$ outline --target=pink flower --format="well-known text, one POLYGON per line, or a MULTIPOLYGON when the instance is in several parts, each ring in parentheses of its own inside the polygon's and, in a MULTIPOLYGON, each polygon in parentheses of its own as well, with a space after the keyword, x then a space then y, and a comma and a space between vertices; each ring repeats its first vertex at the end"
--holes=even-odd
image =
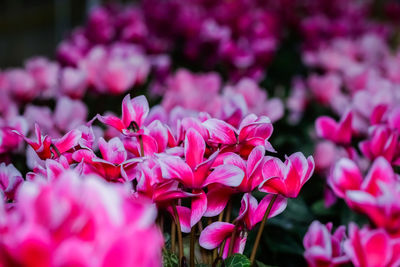
POLYGON ((367 266, 375 267, 382 266, 398 266, 400 263, 399 248, 400 250, 400 239, 393 239, 382 229, 377 229, 373 230, 366 228, 359 229, 354 223, 351 223, 349 227, 349 239, 344 242, 344 250, 356 267, 367 266))
POLYGON ((159 162, 161 167, 163 177, 167 179, 174 179, 180 181, 184 186, 193 190, 192 192, 199 195, 192 199, 192 208, 180 207, 178 211, 180 220, 188 221, 187 218, 190 218, 190 227, 182 229, 184 232, 189 231, 191 227, 197 223, 205 213, 207 208, 207 198, 203 188, 211 184, 219 184, 234 187, 240 185, 243 179, 244 175, 243 171, 237 166, 230 164, 219 165, 212 169, 213 164, 217 156, 218 152, 214 152, 207 160, 204 157, 206 146, 203 138, 196 130, 190 129, 186 132, 184 143, 184 151, 185 161, 179 157, 166 155, 160 156, 159 162))
POLYGON ((42 136, 40 128, 38 124, 35 124, 35 131, 36 139, 35 141, 28 138, 22 134, 14 130, 14 132, 23 137, 26 142, 33 148, 39 157, 43 160, 54 157, 58 157, 58 154, 62 154, 68 151, 77 146, 82 135, 80 131, 75 129, 70 131, 62 137, 58 139, 52 139, 48 136, 42 136), (51 146, 54 145, 54 147, 51 146))
POLYGON ((91 174, 93 173, 98 175, 109 181, 118 182, 127 180, 127 176, 124 176, 123 164, 127 159, 127 152, 121 140, 117 136, 106 142, 101 136, 98 141, 99 148, 102 158, 98 157, 92 150, 88 149, 81 149, 73 152, 72 157, 74 161, 79 162, 83 162, 83 173, 87 174, 91 174))
POLYGON ((259 186, 259 190, 263 192, 275 194, 280 194, 286 197, 295 198, 297 197, 302 187, 311 177, 314 171, 315 164, 312 156, 310 156, 306 159, 302 153, 298 152, 286 158, 285 162, 280 161, 278 158, 271 157, 267 159, 263 166, 262 172, 264 180, 259 186))
POLYGON ((54 92, 55 88, 58 84, 58 78, 60 66, 55 62, 51 62, 45 58, 41 57, 35 57, 37 58, 32 58, 26 61, 25 66, 27 71, 31 74, 34 79, 36 83, 37 89, 43 92, 45 96, 50 97, 54 96, 54 92))
POLYGON ((24 101, 29 101, 38 96, 40 92, 37 87, 34 79, 31 74, 24 70, 20 69, 13 69, 6 72, 6 76, 8 88, 8 90, 16 99, 24 101))
POLYGON ((319 137, 329 140, 341 145, 346 145, 350 144, 352 135, 352 112, 350 111, 343 115, 339 123, 335 122, 332 118, 325 116, 319 117, 316 121, 316 132, 319 137))
POLYGON ((310 226, 307 232, 304 237, 303 242, 305 249, 304 255, 310 267, 329 266, 333 267, 336 266, 340 266, 346 264, 349 260, 348 256, 344 254, 343 247, 343 240, 345 233, 345 227, 343 226, 338 227, 336 231, 331 235, 332 226, 332 222, 325 225, 322 224, 318 221, 314 221, 310 226))
POLYGON ((17 203, 13 209, 4 212, 5 216, 2 221, 7 227, 2 226, 2 236, 0 237, 1 263, 7 265, 44 266, 69 266, 73 265, 86 266, 98 265, 105 266, 161 266, 161 249, 163 245, 163 239, 161 233, 154 223, 157 212, 147 199, 133 198, 122 188, 111 185, 94 176, 80 177, 74 172, 66 171, 57 179, 49 183, 37 182, 26 182, 19 191, 17 203))
POLYGON ((339 93, 341 84, 341 81, 339 77, 333 74, 328 74, 324 76, 311 75, 308 80, 308 84, 315 97, 320 103, 325 105, 330 104, 335 96, 339 93))
POLYGON ((78 68, 75 68, 67 67, 62 69, 61 73, 60 82, 60 89, 62 93, 73 98, 78 99, 82 98, 84 95, 88 86, 87 77, 87 75, 85 71, 78 68))
POLYGON ((382 156, 387 160, 395 165, 400 165, 400 148, 399 133, 390 129, 385 126, 374 126, 370 128, 370 139, 366 140, 359 143, 359 147, 364 156, 371 160, 373 160, 380 156, 382 156))
POLYGON ((57 128, 63 132, 67 132, 72 130, 77 127, 85 124, 87 116, 88 111, 86 105, 82 102, 78 100, 72 100, 67 97, 62 97, 58 99, 55 109, 53 117, 54 123, 57 128))
POLYGON ((132 99, 128 95, 124 97, 122 104, 122 117, 121 119, 113 115, 103 116, 98 115, 97 118, 103 123, 113 127, 122 133, 126 135, 130 135, 134 134, 140 130, 149 112, 149 106, 147 100, 144 96, 138 96, 132 99))
POLYGON ((0 191, 4 196, 4 200, 14 200, 15 195, 16 191, 20 185, 23 181, 23 179, 21 173, 11 164, 7 165, 4 163, 0 163, 0 191))

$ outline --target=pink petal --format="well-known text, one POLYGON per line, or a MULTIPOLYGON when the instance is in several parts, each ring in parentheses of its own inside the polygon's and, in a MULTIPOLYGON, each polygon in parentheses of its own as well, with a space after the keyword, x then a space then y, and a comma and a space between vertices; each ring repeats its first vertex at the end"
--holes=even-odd
POLYGON ((286 185, 282 179, 278 177, 274 177, 263 181, 259 186, 259 190, 262 192, 274 194, 281 194, 285 195, 287 194, 287 190, 286 185))
POLYGON ((149 135, 157 142, 158 152, 159 153, 164 152, 167 146, 168 142, 168 130, 160 121, 156 120, 157 121, 154 121, 147 127, 149 131, 149 135))
POLYGON ((386 232, 382 229, 378 229, 380 230, 375 230, 373 234, 367 239, 364 245, 364 249, 366 257, 366 261, 367 261, 369 266, 386 266, 389 261, 390 261, 392 254, 390 243, 390 239, 386 232))
POLYGON ((215 119, 209 119, 202 124, 208 129, 211 141, 216 143, 227 144, 234 144, 237 142, 236 133, 235 129, 232 126, 225 122, 221 120, 215 119))
POLYGON ((98 143, 100 152, 105 160, 117 165, 118 165, 125 161, 127 157, 127 153, 124 146, 123 145, 122 141, 117 137, 112 138, 108 143, 101 137, 100 136, 98 143))
POLYGON ((278 159, 273 157, 269 157, 264 164, 262 170, 262 174, 264 179, 277 178, 275 177, 283 178, 284 174, 284 169, 285 171, 286 167, 284 163, 278 159))
POLYGON ((340 122, 339 121, 339 126, 336 133, 335 132, 336 137, 336 141, 341 144, 348 144, 351 142, 352 132, 352 112, 350 111, 343 115, 343 116, 340 122))
POLYGON ((77 130, 73 130, 69 132, 60 139, 58 139, 55 143, 55 145, 61 154, 73 148, 78 145, 79 141, 80 140, 82 135, 81 131, 77 130))
POLYGON ((133 121, 137 123, 135 120, 135 111, 134 111, 130 96, 129 94, 125 96, 122 102, 122 121, 125 126, 128 127, 131 123, 133 121))
POLYGON ((332 118, 325 116, 321 116, 316 120, 316 124, 315 124, 317 136, 326 139, 333 141, 335 141, 335 134, 337 130, 337 124, 332 118))
POLYGON ((181 158, 174 156, 163 156, 163 157, 159 159, 159 161, 162 172, 163 177, 169 179, 178 179, 182 181, 185 185, 186 186, 190 188, 191 186, 195 184, 193 173, 191 169, 181 158))
MULTIPOLYGON (((272 194, 269 194, 263 198, 260 202, 252 217, 252 225, 253 227, 259 222, 262 220, 267 208, 270 203, 273 196, 272 194)), ((284 211, 287 205, 287 200, 284 196, 278 195, 274 203, 273 204, 269 214, 268 217, 269 218, 275 217, 284 211)))
POLYGON ((342 158, 335 166, 332 173, 328 179, 328 183, 331 187, 337 196, 344 197, 347 190, 355 190, 359 189, 363 180, 359 169, 355 163, 351 160, 346 158, 342 158))
POLYGON ((394 184, 395 182, 395 178, 393 170, 389 162, 383 157, 378 157, 373 163, 363 183, 362 188, 373 195, 375 195, 380 191, 379 187, 379 183, 394 184))
POLYGON ((235 227, 233 224, 224 222, 214 222, 208 226, 202 231, 200 235, 199 242, 200 246, 206 249, 210 250, 215 248, 219 246, 227 237, 231 235, 232 232, 235 227))
POLYGON ((191 209, 190 226, 192 227, 200 221, 206 211, 207 207, 207 197, 204 191, 202 190, 194 190, 193 193, 197 194, 199 194, 192 198, 191 209))
POLYGON ((132 119, 138 124, 139 128, 141 127, 149 112, 149 105, 147 100, 145 96, 141 95, 134 98, 131 101, 133 107, 134 113, 134 115, 132 119))
POLYGON ((258 146, 254 148, 250 154, 247 161, 247 168, 246 172, 248 176, 252 176, 254 172, 258 167, 261 163, 264 157, 265 153, 265 148, 262 146, 258 146))
POLYGON ((115 116, 109 115, 110 116, 105 116, 97 115, 97 118, 103 123, 116 129, 121 132, 129 126, 130 125, 125 125, 122 120, 115 116))
POLYGON ((208 185, 212 183, 217 183, 222 184, 228 186, 239 186, 241 183, 244 177, 244 172, 238 167, 233 165, 229 165, 228 164, 224 165, 221 165, 215 168, 206 179, 203 185, 204 186, 208 185))
POLYGON ((219 215, 225 208, 230 198, 234 191, 232 188, 223 186, 209 186, 207 194, 207 209, 205 213, 204 214, 205 217, 213 217, 219 215))
POLYGON ((193 169, 199 164, 203 161, 203 158, 205 150, 205 142, 202 136, 196 131, 192 129, 189 129, 186 133, 185 139, 184 142, 184 148, 185 158, 188 165, 193 169))

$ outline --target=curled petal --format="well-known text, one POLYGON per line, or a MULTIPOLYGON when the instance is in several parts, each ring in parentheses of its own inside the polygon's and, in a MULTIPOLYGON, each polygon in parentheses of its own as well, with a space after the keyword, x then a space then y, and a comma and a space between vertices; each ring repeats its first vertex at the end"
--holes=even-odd
POLYGON ((206 249, 213 249, 219 246, 223 241, 225 239, 229 236, 230 236, 235 227, 233 224, 225 222, 214 222, 208 226, 202 231, 200 235, 199 242, 200 246, 206 249))
POLYGON ((213 172, 207 177, 203 185, 204 186, 214 183, 218 183, 221 184, 228 186, 239 186, 241 183, 244 177, 244 172, 238 167, 233 165, 229 165, 228 164, 224 165, 221 165, 215 168, 213 172))

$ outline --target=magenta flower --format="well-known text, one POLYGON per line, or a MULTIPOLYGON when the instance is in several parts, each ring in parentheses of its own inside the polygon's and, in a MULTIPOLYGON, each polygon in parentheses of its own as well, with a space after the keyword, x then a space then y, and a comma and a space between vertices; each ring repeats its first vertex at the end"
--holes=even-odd
POLYGON ((297 197, 302 187, 311 177, 314 171, 315 164, 312 156, 310 156, 306 159, 302 153, 298 152, 286 157, 285 163, 277 158, 271 157, 267 159, 263 166, 262 172, 264 180, 259 186, 259 190, 263 192, 275 194, 280 194, 286 197, 294 198, 297 197))
POLYGON ((161 233, 154 223, 157 211, 147 199, 133 198, 122 188, 111 185, 94 176, 80 177, 74 172, 66 171, 60 175, 58 179, 48 183, 38 182, 26 182, 21 188, 17 196, 17 204, 13 209, 6 211, 2 210, 0 249, 2 257, 1 263, 7 265, 44 266, 91 266, 95 265, 108 266, 161 266, 161 249, 163 245, 163 239, 161 233))
POLYGON ((107 142, 102 138, 100 137, 98 141, 99 149, 102 157, 97 157, 93 151, 89 149, 81 149, 74 152, 72 156, 73 160, 77 162, 83 162, 83 173, 88 174, 96 174, 100 176, 109 181, 124 181, 128 178, 122 174, 124 173, 122 164, 127 160, 127 152, 121 140, 117 136, 107 142))
POLYGON ((382 156, 387 160, 395 165, 400 165, 400 148, 399 133, 395 131, 391 130, 385 126, 372 126, 370 129, 370 139, 360 142, 359 145, 361 151, 368 159, 373 160, 380 156, 382 156))
POLYGON ((344 242, 344 250, 356 267, 367 266, 375 267, 380 266, 398 266, 400 263, 400 256, 399 252, 400 246, 400 240, 392 238, 382 229, 377 229, 373 230, 366 228, 359 229, 354 223, 351 223, 349 227, 349 239, 344 242))
POLYGON ((56 157, 68 151, 77 146, 82 134, 79 130, 74 129, 69 132, 62 137, 58 139, 52 139, 48 136, 42 136, 41 131, 39 125, 35 124, 35 130, 36 140, 32 140, 26 137, 20 133, 16 131, 14 132, 16 133, 24 138, 24 139, 35 151, 41 160, 56 157))
POLYGON ((254 114, 250 114, 243 119, 239 126, 239 130, 237 130, 232 126, 224 121, 212 118, 205 121, 203 124, 209 132, 209 142, 216 144, 222 144, 222 151, 229 151, 238 152, 241 156, 247 157, 253 149, 255 147, 261 145, 268 151, 275 152, 268 140, 273 131, 273 127, 269 118, 264 116, 258 117, 254 114))
POLYGON ((319 137, 326 139, 341 145, 349 145, 351 141, 352 135, 352 113, 351 111, 344 114, 341 119, 339 123, 335 122, 332 118, 325 116, 319 117, 316 121, 316 132, 319 137))
POLYGON ((314 267, 325 266, 329 267, 340 266, 345 264, 349 262, 349 257, 344 253, 343 248, 343 244, 345 233, 345 227, 343 226, 338 227, 335 232, 331 235, 332 227, 332 222, 324 225, 317 221, 314 221, 310 226, 308 230, 303 239, 303 244, 305 249, 304 256, 309 266, 314 267))
POLYGON ((103 123, 113 127, 122 133, 126 135, 131 135, 140 131, 149 112, 149 106, 147 100, 144 96, 138 96, 132 99, 128 95, 123 99, 122 106, 122 117, 121 119, 113 115, 103 116, 98 115, 97 118, 103 123))
POLYGON ((20 185, 23 181, 23 179, 21 173, 11 164, 7 165, 4 163, 0 163, 0 192, 2 193, 4 200, 14 200, 15 195, 16 191, 20 185))
POLYGON ((190 129, 186 133, 184 144, 184 154, 186 162, 179 157, 164 155, 160 156, 159 160, 163 177, 167 179, 174 179, 180 181, 184 187, 192 189, 192 193, 198 194, 198 196, 192 199, 192 208, 178 207, 179 217, 183 225, 189 225, 189 228, 183 227, 183 232, 187 231, 200 220, 206 211, 207 207, 207 198, 203 188, 211 184, 219 184, 234 187, 240 185, 243 179, 244 175, 243 171, 237 166, 230 164, 219 165, 212 169, 212 166, 217 156, 218 152, 213 153, 208 159, 204 159, 204 155, 206 147, 203 137, 196 130, 190 129), (188 218, 190 218, 190 224, 187 224, 188 218))

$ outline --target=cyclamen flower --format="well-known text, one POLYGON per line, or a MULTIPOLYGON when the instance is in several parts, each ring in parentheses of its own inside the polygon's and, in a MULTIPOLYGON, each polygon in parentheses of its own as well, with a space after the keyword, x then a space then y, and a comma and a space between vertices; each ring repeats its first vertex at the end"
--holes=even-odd
POLYGON ((72 130, 59 139, 52 140, 49 136, 42 136, 41 131, 39 125, 35 124, 35 130, 36 140, 32 140, 26 137, 19 132, 15 131, 18 135, 22 136, 27 143, 33 148, 39 157, 43 160, 54 157, 57 157, 65 152, 66 152, 78 145, 78 143, 82 136, 82 133, 76 129, 72 130))
POLYGON ((302 187, 311 177, 314 171, 315 164, 312 156, 310 156, 306 159, 302 153, 298 152, 286 158, 285 162, 280 161, 278 158, 271 157, 267 159, 263 166, 262 172, 264 180, 259 186, 259 190, 263 192, 275 194, 280 194, 286 197, 294 198, 297 197, 302 187))
POLYGON ((398 217, 400 210, 400 206, 397 200, 400 195, 400 187, 397 176, 388 162, 382 157, 375 160, 364 180, 361 173, 355 163, 347 159, 342 159, 335 167, 329 179, 329 183, 336 194, 340 197, 344 198, 349 206, 354 209, 367 215, 376 226, 383 227, 391 234, 399 234, 400 224, 398 217))
POLYGON ((343 226, 338 227, 335 232, 331 235, 332 227, 332 222, 324 225, 317 221, 314 221, 310 226, 307 232, 304 237, 303 244, 305 249, 304 256, 309 266, 314 267, 324 266, 331 267, 344 265, 344 264, 349 262, 349 257, 344 253, 343 248, 343 244, 345 233, 345 227, 343 226))
POLYGON ((4 163, 0 163, 0 191, 4 196, 4 200, 14 200, 15 194, 17 189, 23 181, 23 179, 21 173, 11 164, 7 165, 4 163))
POLYGON ((352 222, 349 227, 349 239, 344 242, 344 250, 351 260, 355 267, 359 267, 366 266, 371 267, 384 266, 388 266, 392 267, 399 266, 400 262, 400 239, 392 238, 389 235, 384 229, 372 229, 364 228, 360 229, 352 222))
POLYGON ((95 176, 79 177, 75 172, 67 171, 51 182, 25 182, 19 192, 17 198, 17 204, 10 210, 6 211, 1 207, 2 220, 0 221, 2 232, 0 239, 0 264, 5 265, 46 266, 150 266, 161 266, 161 251, 163 244, 163 239, 161 233, 154 223, 157 211, 146 199, 138 198, 132 198, 124 189, 106 183, 95 176))
POLYGON ((138 96, 132 99, 128 95, 124 97, 122 104, 122 119, 112 115, 105 116, 97 115, 97 118, 103 123, 113 127, 122 133, 126 135, 135 135, 135 133, 139 132, 149 112, 149 106, 147 100, 144 96, 138 96))
POLYGON ((370 129, 370 138, 366 140, 359 143, 360 150, 368 159, 373 160, 380 156, 382 156, 394 165, 400 165, 400 144, 399 133, 395 131, 391 130, 385 126, 372 126, 370 129))
POLYGON ((319 117, 316 121, 316 131, 318 136, 336 143, 340 145, 346 145, 350 144, 352 135, 352 112, 350 111, 343 115, 339 123, 335 122, 332 118, 325 116, 319 117))
POLYGON ((219 151, 213 153, 208 159, 203 158, 206 149, 206 145, 202 136, 196 130, 190 129, 186 133, 184 144, 184 151, 185 161, 176 156, 161 155, 159 161, 161 168, 163 177, 167 179, 173 179, 177 180, 187 188, 193 189, 191 193, 198 194, 192 201, 191 209, 185 207, 179 206, 177 208, 181 222, 183 232, 189 232, 191 227, 199 221, 206 211, 207 207, 207 198, 203 188, 212 184, 219 184, 234 187, 240 185, 243 179, 244 175, 243 171, 237 166, 230 164, 219 165, 212 169, 213 165, 219 151))

